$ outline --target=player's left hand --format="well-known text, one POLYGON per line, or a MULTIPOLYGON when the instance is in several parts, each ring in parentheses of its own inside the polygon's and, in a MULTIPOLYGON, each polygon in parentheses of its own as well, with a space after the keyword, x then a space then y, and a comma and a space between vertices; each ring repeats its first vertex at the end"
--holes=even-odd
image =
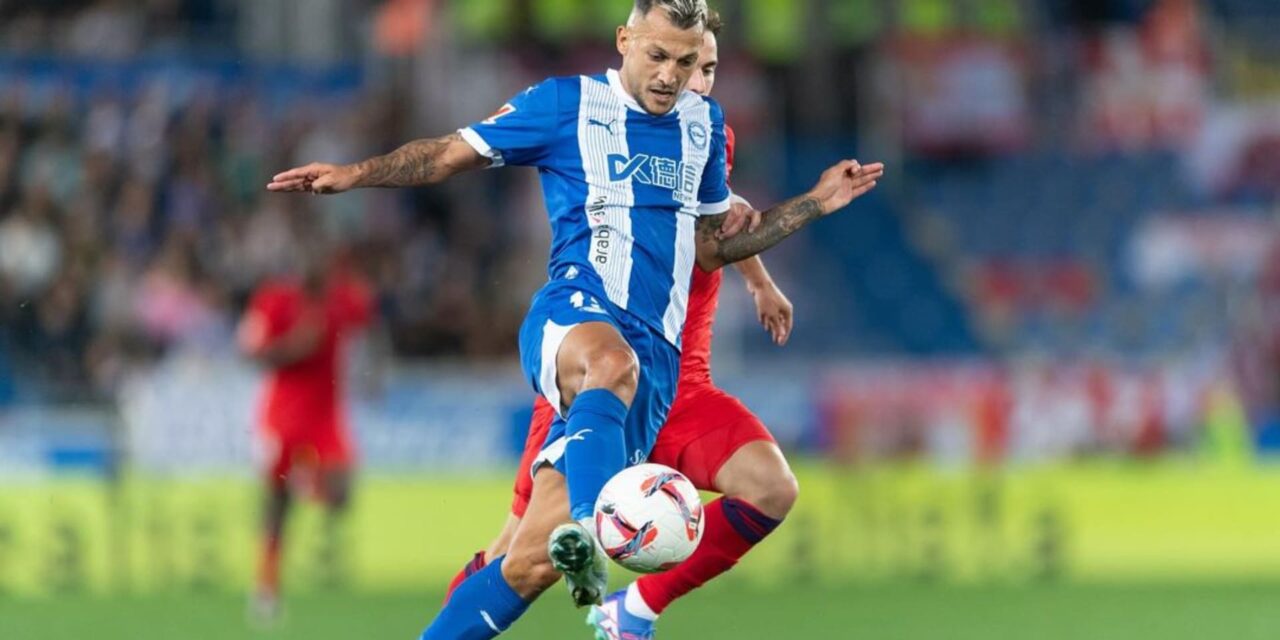
POLYGON ((731 205, 724 222, 716 234, 717 239, 723 240, 733 237, 744 229, 749 233, 754 232, 760 225, 762 218, 761 212, 755 209, 745 200, 740 201, 736 199, 731 205))
POLYGON ((267 186, 268 191, 283 192, 299 192, 306 191, 317 194, 332 194, 341 193, 355 187, 358 178, 357 171, 353 166, 322 163, 311 163, 304 166, 291 169, 275 175, 267 186))
POLYGON ((793 325, 793 305, 774 283, 770 282, 767 285, 753 289, 752 293, 757 311, 758 320, 770 334, 775 344, 779 346, 785 345, 790 336, 793 325))
POLYGON ((826 170, 821 176, 818 184, 807 194, 819 202, 823 215, 828 215, 846 206, 855 199, 873 189, 884 173, 885 168, 883 163, 862 164, 855 160, 843 160, 826 170))

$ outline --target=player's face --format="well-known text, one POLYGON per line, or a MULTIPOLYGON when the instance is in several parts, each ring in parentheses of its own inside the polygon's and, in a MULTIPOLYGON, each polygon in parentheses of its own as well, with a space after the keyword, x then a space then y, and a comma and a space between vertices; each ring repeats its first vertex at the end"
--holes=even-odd
POLYGON ((718 63, 718 49, 716 36, 710 31, 705 31, 703 38, 703 44, 699 51, 699 56, 696 70, 692 75, 687 87, 691 91, 703 96, 709 96, 714 85, 718 63))
POLYGON ((697 68, 699 52, 703 44, 703 27, 681 29, 672 24, 663 10, 655 8, 645 16, 634 19, 628 26, 618 27, 617 46, 624 59, 620 75, 626 89, 647 112, 656 115, 667 114, 675 105, 680 93, 686 86, 697 68))

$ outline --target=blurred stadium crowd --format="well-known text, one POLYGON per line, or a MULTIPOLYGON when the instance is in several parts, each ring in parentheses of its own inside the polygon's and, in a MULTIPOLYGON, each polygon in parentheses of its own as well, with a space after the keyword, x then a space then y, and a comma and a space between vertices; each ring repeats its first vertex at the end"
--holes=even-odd
MULTIPOLYGON (((789 356, 806 362, 837 356, 963 356, 1168 357, 1274 341, 1280 319, 1257 295, 1257 278, 1270 258, 1280 171, 1280 48, 1273 36, 1280 20, 1274 0, 902 0, 727 0, 717 3, 728 19, 719 92, 742 142, 737 187, 759 205, 807 186, 819 167, 850 150, 891 163, 898 176, 884 193, 768 257, 782 285, 796 299, 799 325, 789 356)), ((509 359, 527 298, 541 280, 545 234, 536 182, 526 173, 476 175, 435 190, 360 193, 333 199, 267 197, 262 187, 273 171, 309 159, 352 160, 467 123, 542 75, 597 69, 611 59, 610 36, 629 3, 588 0, 390 1, 70 0, 35 2, 0 2, 0 355, 0 398, 79 399, 112 394, 129 367, 177 349, 225 349, 247 294, 261 278, 289 269, 295 247, 318 243, 365 274, 377 291, 386 345, 399 357, 509 359), (303 1, 307 18, 290 19, 303 1)), ((727 292, 725 331, 752 358, 769 350, 752 332, 746 303, 727 292)))

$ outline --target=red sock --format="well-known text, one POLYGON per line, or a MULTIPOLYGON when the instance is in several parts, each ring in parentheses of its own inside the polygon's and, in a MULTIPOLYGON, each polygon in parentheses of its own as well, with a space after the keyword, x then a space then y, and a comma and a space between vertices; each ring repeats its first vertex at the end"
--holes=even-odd
POLYGON ((781 521, 768 517, 745 501, 722 497, 711 502, 704 508, 705 529, 699 545, 692 555, 677 567, 666 572, 643 576, 635 582, 640 595, 653 612, 660 613, 673 601, 730 569, 756 544, 775 529, 781 521))
POLYGON ((473 557, 459 572, 452 580, 447 589, 444 599, 444 603, 448 602, 452 594, 461 583, 467 578, 484 568, 487 564, 485 557, 485 550, 480 550, 473 557))
POLYGON ((276 595, 279 591, 280 571, 280 559, 281 541, 279 536, 270 535, 265 537, 261 554, 259 566, 257 587, 260 594, 276 595))

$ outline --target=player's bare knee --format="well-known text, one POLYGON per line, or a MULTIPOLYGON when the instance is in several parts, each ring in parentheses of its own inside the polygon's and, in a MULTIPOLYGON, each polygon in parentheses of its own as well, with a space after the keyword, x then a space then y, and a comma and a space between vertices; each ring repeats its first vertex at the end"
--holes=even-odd
POLYGON ((798 498, 799 490, 798 481, 790 469, 785 464, 754 475, 734 497, 747 501, 766 515, 775 519, 783 519, 790 511, 798 498))
POLYGON ((585 388, 603 388, 611 390, 614 394, 627 401, 634 396, 638 384, 640 368, 638 360, 634 352, 628 348, 606 348, 593 353, 588 359, 586 376, 583 383, 585 388))
POLYGON ((789 513, 798 499, 799 491, 798 480, 788 468, 777 478, 770 491, 769 501, 772 512, 768 514, 775 518, 780 519, 789 513))

